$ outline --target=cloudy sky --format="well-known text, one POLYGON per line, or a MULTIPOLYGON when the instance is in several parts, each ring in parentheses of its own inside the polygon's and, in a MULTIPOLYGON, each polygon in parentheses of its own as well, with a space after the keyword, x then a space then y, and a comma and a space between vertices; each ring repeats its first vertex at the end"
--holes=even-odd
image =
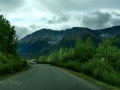
POLYGON ((31 33, 35 31, 43 28, 47 28, 55 30, 59 30, 63 29, 64 30, 73 27, 87 27, 94 30, 95 29, 100 29, 110 27, 116 25, 120 25, 120 0, 0 0, 0 14, 3 14, 5 18, 7 18, 11 23, 13 25, 16 27, 15 29, 19 38, 19 39, 24 37, 26 35, 31 33))

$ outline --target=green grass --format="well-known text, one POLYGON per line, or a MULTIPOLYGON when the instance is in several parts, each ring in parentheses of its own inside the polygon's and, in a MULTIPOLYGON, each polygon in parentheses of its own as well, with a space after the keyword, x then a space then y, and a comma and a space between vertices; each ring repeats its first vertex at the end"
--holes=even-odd
POLYGON ((100 87, 106 90, 120 90, 120 88, 115 87, 107 84, 99 81, 87 75, 80 73, 67 69, 59 67, 61 69, 70 73, 74 75, 82 78, 87 81, 100 87))
POLYGON ((22 69, 22 70, 12 74, 7 74, 0 77, 0 80, 3 80, 10 77, 21 73, 22 72, 23 72, 31 68, 31 66, 28 66, 22 69))

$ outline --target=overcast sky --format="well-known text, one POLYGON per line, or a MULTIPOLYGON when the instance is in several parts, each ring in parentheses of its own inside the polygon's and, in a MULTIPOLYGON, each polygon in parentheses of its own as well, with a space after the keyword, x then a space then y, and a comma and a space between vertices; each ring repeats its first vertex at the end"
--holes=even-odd
POLYGON ((87 27, 94 30, 95 29, 100 29, 110 27, 116 25, 120 25, 120 0, 0 0, 0 14, 3 14, 5 18, 7 18, 11 23, 13 25, 16 27, 15 29, 19 38, 19 39, 30 33, 43 28, 47 28, 55 30, 59 30, 63 29, 64 30, 73 27, 87 27))

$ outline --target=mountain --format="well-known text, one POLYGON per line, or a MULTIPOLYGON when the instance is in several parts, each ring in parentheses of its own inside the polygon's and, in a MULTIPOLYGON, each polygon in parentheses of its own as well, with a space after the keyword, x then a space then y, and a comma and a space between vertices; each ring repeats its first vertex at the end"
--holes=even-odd
POLYGON ((98 42, 102 42, 102 40, 112 37, 113 37, 117 36, 116 37, 120 36, 118 34, 120 31, 120 26, 114 26, 109 28, 97 30, 92 30, 88 28, 80 27, 74 27, 70 29, 62 30, 59 31, 55 30, 45 29, 39 30, 33 33, 28 35, 19 41, 19 46, 18 51, 22 57, 27 58, 25 57, 36 58, 40 55, 48 55, 52 52, 56 50, 59 50, 61 48, 67 48, 74 47, 76 42, 78 39, 82 39, 84 42, 86 38, 90 37, 95 45, 97 46, 100 43, 98 42))
POLYGON ((120 31, 120 26, 114 26, 112 27, 98 30, 95 30, 93 33, 100 37, 100 38, 105 39, 112 37, 115 37, 120 31))
POLYGON ((44 48, 50 46, 48 45, 52 45, 56 43, 57 43, 62 39, 63 35, 62 30, 61 32, 57 31, 55 31, 47 29, 44 29, 37 31, 29 35, 28 35, 19 41, 19 50, 17 50, 23 53, 33 52, 33 50, 28 50, 34 48, 34 50, 35 52, 37 48, 38 51, 40 48, 40 50, 44 48))

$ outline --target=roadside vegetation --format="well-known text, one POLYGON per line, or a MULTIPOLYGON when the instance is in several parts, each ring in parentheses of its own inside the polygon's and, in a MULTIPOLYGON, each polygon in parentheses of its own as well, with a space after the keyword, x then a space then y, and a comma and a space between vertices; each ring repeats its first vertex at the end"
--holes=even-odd
POLYGON ((11 26, 10 22, 3 17, 5 16, 1 15, 0 16, 0 77, 5 75, 12 74, 16 72, 20 71, 27 67, 27 63, 26 61, 22 61, 20 58, 20 57, 17 52, 18 42, 18 38, 15 31, 15 27, 13 26, 11 26))
POLYGON ((120 88, 120 54, 120 50, 115 46, 116 42, 116 40, 115 38, 111 38, 102 42, 103 43, 99 43, 98 47, 95 47, 95 46, 89 37, 87 40, 83 42, 82 40, 78 40, 76 44, 75 48, 61 48, 60 51, 55 51, 48 56, 40 56, 38 59, 38 63, 49 63, 53 65, 55 65, 69 69, 75 71, 82 73, 83 73, 92 77, 95 78, 95 79, 113 86, 118 87, 120 88))

